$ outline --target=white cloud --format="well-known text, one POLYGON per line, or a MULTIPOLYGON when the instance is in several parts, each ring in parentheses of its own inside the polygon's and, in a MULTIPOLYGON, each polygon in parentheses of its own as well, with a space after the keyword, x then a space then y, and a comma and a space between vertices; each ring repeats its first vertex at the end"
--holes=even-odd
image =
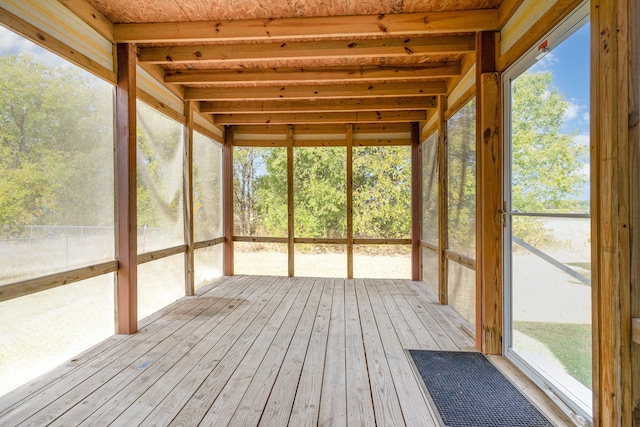
POLYGON ((582 146, 586 146, 588 147, 590 143, 590 135, 588 134, 580 134, 574 137, 574 142, 579 145, 582 146))
POLYGON ((574 119, 578 116, 579 110, 582 108, 578 105, 570 102, 569 106, 565 112, 564 115, 563 119, 566 120, 570 120, 574 119))
POLYGON ((581 118, 582 118, 583 121, 588 122, 590 121, 590 113, 591 112, 587 111, 583 113, 581 118))

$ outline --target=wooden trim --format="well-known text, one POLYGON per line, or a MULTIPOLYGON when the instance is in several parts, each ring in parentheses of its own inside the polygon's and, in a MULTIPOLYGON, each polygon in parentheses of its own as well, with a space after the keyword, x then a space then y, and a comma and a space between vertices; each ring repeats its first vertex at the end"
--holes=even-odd
POLYGON ((346 238, 295 238, 293 243, 300 244, 342 244, 346 245, 348 242, 346 238))
POLYGON ((429 137, 438 131, 438 124, 437 122, 425 130, 423 129, 421 133, 420 140, 421 138, 421 144, 425 142, 429 137))
POLYGON ((177 246, 158 250, 137 255, 137 264, 140 265, 157 260, 179 254, 186 253, 187 249, 187 245, 179 245, 177 246))
POLYGON ((353 124, 346 124, 346 183, 347 223, 347 279, 353 279, 354 256, 353 245, 354 245, 353 228, 353 124))
POLYGON ((288 112, 322 112, 349 111, 353 112, 374 111, 381 111, 424 110, 437 107, 437 98, 433 96, 423 96, 411 97, 407 96, 394 98, 361 98, 339 99, 317 99, 312 102, 305 100, 227 101, 200 101, 200 112, 207 113, 242 114, 288 112))
POLYGON ((194 249, 196 250, 205 248, 218 245, 223 243, 225 242, 225 238, 224 237, 220 237, 215 239, 199 242, 195 242, 194 245, 194 249))
POLYGON ((194 123, 193 126, 193 130, 209 138, 218 143, 222 144, 225 141, 221 137, 209 129, 203 126, 196 123, 194 123))
POLYGON ((639 344, 640 344, 640 318, 632 318, 632 339, 634 343, 639 344))
POLYGON ((234 206, 233 183, 233 149, 234 129, 230 126, 225 126, 223 153, 223 227, 225 239, 224 248, 224 275, 229 276, 234 276, 234 206))
POLYGON ((561 22, 585 0, 557 0, 555 4, 534 23, 530 27, 512 46, 510 49, 498 57, 496 63, 497 66, 496 71, 503 72, 512 65, 539 41, 543 37, 561 22))
POLYGON ((447 61, 445 62, 432 62, 413 66, 393 65, 375 65, 351 67, 284 68, 266 68, 231 70, 180 70, 166 71, 164 75, 164 82, 174 84, 196 84, 219 85, 242 84, 249 82, 253 85, 264 85, 283 84, 292 82, 313 84, 319 81, 339 83, 346 83, 403 80, 424 80, 430 78, 440 78, 461 75, 461 61, 447 61))
MULTIPOLYGON (((372 124, 360 124, 354 125, 354 138, 356 139, 362 134, 376 134, 405 133, 410 137, 410 123, 374 123, 372 124)), ((303 135, 334 134, 339 134, 346 135, 344 129, 344 124, 339 125, 333 124, 308 124, 304 125, 294 125, 294 141, 303 135)), ((286 135, 288 125, 240 125, 234 127, 234 134, 237 135, 286 135)))
MULTIPOLYGON (((372 146, 411 146, 411 139, 379 139, 375 140, 371 139, 357 139, 353 141, 353 147, 372 146)), ((333 140, 329 139, 325 140, 306 140, 294 139, 293 147, 345 147, 347 144, 346 140, 333 140)), ((287 147, 287 142, 283 140, 234 140, 234 146, 251 147, 287 147)))
POLYGON ((206 63, 234 63, 246 61, 257 62, 280 60, 301 60, 311 58, 315 60, 328 59, 385 57, 389 58, 414 56, 419 57, 439 54, 457 54, 471 52, 475 49, 475 39, 473 35, 463 34, 461 35, 443 35, 423 37, 409 37, 355 40, 351 39, 295 42, 297 41, 262 43, 245 43, 186 46, 161 46, 139 47, 138 54, 139 63, 163 64, 206 63))
POLYGON ((438 202, 438 295, 439 303, 444 305, 448 304, 448 267, 445 252, 448 248, 448 127, 445 118, 445 112, 447 108, 447 98, 440 95, 439 100, 438 139, 438 169, 439 173, 438 177, 439 181, 438 202))
POLYGON ((632 299, 638 292, 638 278, 631 275, 638 270, 638 253, 633 253, 634 245, 632 237, 638 233, 638 223, 630 221, 636 219, 638 203, 637 183, 638 171, 630 168, 638 164, 631 154, 637 155, 638 145, 638 2, 633 0, 608 1, 591 0, 591 76, 595 76, 591 82, 591 215, 593 346, 593 425, 614 426, 631 426, 638 411, 638 389, 637 378, 639 367, 632 362, 637 350, 632 353, 632 331, 631 320, 639 302, 632 299))
POLYGON ((289 125, 287 131, 287 196, 288 194, 287 203, 287 217, 288 223, 287 225, 288 237, 287 241, 288 245, 288 273, 289 277, 293 277, 295 272, 295 261, 294 263, 295 251, 294 239, 295 231, 295 224, 294 181, 294 164, 293 141, 293 126, 289 125))
POLYGON ((380 139, 376 140, 360 139, 356 139, 352 142, 354 147, 370 146, 411 146, 411 139, 380 139))
POLYGON ((17 16, 0 6, 0 23, 36 44, 58 55, 89 72, 113 84, 117 83, 117 77, 115 72, 108 69, 102 65, 91 59, 57 39, 17 16))
POLYGON ((365 84, 359 83, 350 84, 308 85, 255 87, 250 89, 234 87, 211 88, 186 87, 184 99, 204 101, 211 100, 255 100, 298 99, 347 98, 417 96, 430 96, 447 93, 446 81, 435 80, 437 81, 413 82, 397 82, 384 84, 380 83, 365 84))
POLYGON ((179 113, 147 92, 137 87, 137 98, 144 102, 151 107, 163 114, 178 122, 183 125, 186 125, 187 119, 184 114, 179 113))
POLYGON ((502 351, 502 214, 502 160, 500 75, 495 70, 496 48, 496 32, 483 32, 478 34, 476 77, 477 84, 476 107, 476 229, 476 344, 483 353, 501 355, 502 351))
POLYGON ((118 271, 118 261, 113 260, 103 263, 45 276, 4 285, 0 285, 0 302, 2 302, 65 285, 100 276, 106 274, 118 271))
POLYGON ((237 242, 258 243, 283 243, 287 244, 289 241, 289 237, 274 237, 252 236, 233 236, 233 241, 237 242))
POLYGON ((412 272, 411 276, 413 281, 420 281, 422 276, 420 243, 421 235, 422 200, 421 193, 421 177, 422 173, 421 166, 420 141, 420 127, 418 122, 414 122, 412 125, 411 170, 411 208, 412 212, 411 227, 412 252, 411 256, 412 262, 412 272))
POLYGON ((450 119, 472 99, 476 96, 476 85, 474 85, 468 89, 454 104, 448 106, 447 110, 443 112, 444 121, 448 121, 450 119))
POLYGON ((352 240, 354 245, 408 245, 412 244, 412 239, 403 239, 399 238, 395 239, 375 238, 356 238, 352 240))
POLYGON ((136 113, 136 45, 120 44, 117 47, 117 65, 118 65, 115 112, 116 134, 115 148, 116 162, 115 176, 116 184, 116 256, 119 262, 116 278, 116 331, 121 334, 131 334, 137 332, 137 230, 136 141, 137 118, 136 113))
POLYGON ((247 40, 300 40, 333 37, 350 38, 356 36, 400 36, 474 32, 499 29, 498 9, 481 9, 481 10, 369 15, 350 16, 278 18, 266 20, 255 19, 251 20, 177 22, 128 24, 114 24, 114 38, 116 42, 135 42, 139 43, 174 42, 230 41, 247 40))
POLYGON ((434 245, 425 241, 421 241, 421 247, 426 248, 436 253, 438 253, 438 246, 436 245, 434 245))
POLYGON ((193 153, 194 125, 194 101, 187 101, 185 104, 185 112, 186 124, 184 128, 183 167, 183 210, 184 234, 186 247, 185 256, 185 295, 190 296, 195 294, 194 263, 194 227, 193 204, 193 153))
POLYGON ((342 124, 347 123, 377 123, 400 122, 409 122, 426 120, 426 110, 402 110, 400 111, 373 111, 351 112, 342 111, 340 112, 327 112, 315 113, 311 112, 293 113, 268 113, 238 114, 216 114, 213 116, 214 124, 219 125, 250 125, 254 124, 261 125, 273 124, 328 123, 342 124))
POLYGON ((504 26, 511 18, 522 4, 525 0, 503 0, 498 9, 499 19, 499 26, 501 30, 504 26))
POLYGON ((114 39, 113 34, 113 24, 99 11, 86 0, 58 0, 58 2, 62 4, 99 34, 109 41, 113 43, 114 39))
POLYGON ((447 249, 445 252, 445 257, 446 259, 457 263, 472 270, 476 271, 477 265, 475 260, 465 255, 460 254, 454 251, 447 249))

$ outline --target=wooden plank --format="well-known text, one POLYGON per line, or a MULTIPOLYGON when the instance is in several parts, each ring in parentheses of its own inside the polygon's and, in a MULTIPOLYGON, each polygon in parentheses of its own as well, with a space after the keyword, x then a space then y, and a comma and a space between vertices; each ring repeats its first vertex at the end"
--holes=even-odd
POLYGON ((438 248, 437 245, 434 245, 430 243, 423 241, 421 241, 421 247, 426 248, 433 252, 438 252, 438 248))
POLYGON ((60 56, 89 72, 113 84, 117 82, 116 73, 108 69, 57 39, 17 16, 0 6, 0 23, 36 44, 60 56))
POLYGON ((233 236, 233 241, 241 242, 258 243, 287 243, 289 238, 285 237, 271 237, 249 236, 233 236))
MULTIPOLYGON (((387 281, 387 287, 389 290, 390 296, 393 300, 399 312, 404 318, 406 323, 413 333, 416 339, 417 343, 416 349, 436 350, 440 348, 433 337, 430 331, 425 326, 407 300, 407 296, 403 294, 396 284, 400 280, 387 281)), ((384 299, 385 305, 387 304, 386 298, 384 299)))
POLYGON ((223 269, 226 276, 232 276, 234 273, 234 245, 233 240, 234 236, 233 207, 234 202, 233 195, 233 150, 234 128, 226 125, 224 135, 223 158, 223 181, 222 185, 223 189, 223 227, 225 240, 224 247, 223 269))
POLYGON ((109 41, 114 42, 113 31, 113 24, 98 10, 85 0, 58 0, 58 2, 62 4, 77 16, 79 17, 94 30, 109 41))
POLYGON ((308 112, 296 113, 292 112, 288 113, 265 113, 243 114, 213 114, 214 124, 219 125, 284 124, 317 123, 333 123, 337 124, 350 123, 414 122, 426 119, 426 111, 422 110, 404 110, 402 111, 376 111, 348 112, 344 111, 338 112, 324 112, 318 113, 308 112))
POLYGON ((72 270, 8 284, 0 285, 0 302, 6 301, 68 284, 77 282, 99 276, 105 274, 116 272, 118 268, 118 261, 109 261, 104 263, 93 265, 72 270))
MULTIPOLYGON (((290 345, 263 411, 259 426, 284 425, 288 423, 295 400, 305 361, 305 356, 310 348, 311 338, 314 332, 314 324, 316 319, 329 318, 331 294, 333 290, 331 286, 325 286, 325 279, 307 279, 315 281, 313 290, 290 345), (322 308, 326 309, 326 313, 322 313, 322 308)), ((257 419, 256 422, 247 425, 258 425, 257 419)))
POLYGON ((362 239, 353 239, 354 244, 363 245, 408 245, 412 243, 411 239, 383 239, 367 238, 362 239))
MULTIPOLYGON (((334 288, 332 279, 318 279, 324 282, 323 292, 305 358, 289 420, 289 425, 293 426, 318 425, 318 419, 325 361, 325 356, 328 338, 334 288)), ((260 425, 271 425, 266 418, 260 425)))
POLYGON ((225 242, 225 241, 224 237, 214 239, 206 241, 198 242, 194 242, 194 247, 196 250, 205 248, 217 245, 225 242))
POLYGON ((346 228, 347 236, 347 279, 353 279, 353 266, 354 258, 353 247, 354 243, 353 232, 353 124, 348 124, 346 127, 346 196, 347 220, 346 228))
POLYGON ((367 357, 367 365, 374 409, 377 425, 388 426, 405 426, 403 414, 389 366, 387 357, 381 341, 380 334, 377 328, 372 306, 366 291, 366 284, 363 279, 355 279, 355 285, 359 315, 360 313, 363 340, 367 357))
POLYGON ((187 245, 179 245, 174 247, 173 247, 145 253, 137 255, 137 264, 140 265, 153 261, 175 255, 187 252, 187 245))
MULTIPOLYGON (((295 331, 298 322, 311 292, 313 286, 303 286, 304 279, 287 280, 293 284, 288 293, 273 313, 256 338, 253 344, 246 353, 251 355, 243 358, 213 404, 208 410, 201 422, 202 425, 233 425, 231 420, 236 412, 242 412, 248 418, 250 414, 246 411, 254 412, 257 406, 259 418, 271 388, 269 383, 275 381, 275 376, 295 331), (252 382, 255 386, 250 389, 252 382)), ((240 417, 237 425, 252 425, 240 417)))
POLYGON ((347 244, 347 238, 295 238, 294 241, 295 243, 308 244, 347 244))
POLYGON ((186 125, 187 121, 186 117, 183 113, 179 113, 169 106, 164 103, 160 101, 155 97, 147 92, 137 87, 137 98, 144 102, 148 105, 165 115, 183 125, 186 125))
POLYGON ((438 300, 440 304, 448 304, 448 277, 447 260, 444 252, 448 249, 448 140, 448 130, 447 123, 445 119, 445 112, 447 109, 447 98, 440 95, 438 105, 438 150, 437 154, 438 178, 438 198, 437 202, 438 208, 438 300))
POLYGON ((393 327, 396 332, 397 337, 400 344, 403 349, 417 349, 420 345, 412 330, 399 310, 391 295, 389 288, 390 285, 395 292, 395 287, 390 280, 379 279, 368 283, 369 296, 372 301, 372 307, 376 313, 380 310, 386 314, 393 327))
POLYGON ((347 426, 346 355, 344 281, 340 279, 332 279, 334 290, 326 354, 318 420, 318 425, 325 426, 347 426))
POLYGON ((499 19, 499 26, 501 30, 504 26, 511 18, 524 1, 525 0, 505 0, 501 2, 501 3, 498 9, 499 19))
POLYGON ((345 325, 346 359, 346 388, 347 424, 354 426, 371 426, 376 424, 370 385, 367 373, 367 362, 361 328, 361 320, 359 314, 354 280, 346 280, 344 287, 345 325))
POLYGON ((136 402, 139 397, 153 388, 157 388, 157 381, 166 381, 171 370, 175 370, 179 366, 184 373, 185 359, 192 359, 192 351, 196 354, 204 352, 200 349, 209 347, 202 345, 213 334, 212 330, 219 326, 227 317, 233 314, 237 306, 248 305, 248 297, 263 289, 256 285, 257 280, 251 279, 236 283, 222 299, 211 299, 201 307, 205 309, 193 314, 191 320, 175 333, 167 337, 152 349, 128 366, 119 366, 122 370, 104 383, 86 382, 65 394, 65 405, 77 402, 70 410, 60 414, 63 409, 54 403, 48 412, 43 410, 27 421, 34 425, 43 425, 55 419, 51 426, 62 426, 74 424, 74 420, 83 420, 84 425, 96 426, 109 424, 122 412, 136 402), (90 389, 98 388, 90 394, 90 389))
POLYGON ((447 93, 446 81, 429 81, 427 82, 411 82, 380 84, 356 84, 306 85, 266 87, 256 87, 249 90, 245 88, 199 88, 189 87, 185 89, 185 100, 225 100, 292 99, 353 98, 375 97, 422 96, 430 96, 447 93))
POLYGON ((295 247, 294 243, 295 229, 295 225, 294 176, 294 164, 293 141, 293 126, 289 126, 287 130, 287 222, 287 230, 288 236, 287 240, 288 268, 288 273, 289 277, 293 277, 295 273, 295 247))
POLYGON ((633 318, 632 321, 632 339, 634 343, 639 344, 640 344, 640 318, 633 318))
MULTIPOLYGON (((360 124, 354 125, 354 138, 358 138, 362 134, 392 134, 406 133, 408 138, 410 138, 410 124, 404 123, 389 123, 377 124, 360 124)), ((305 135, 332 134, 345 134, 345 130, 344 125, 328 124, 312 124, 310 125, 294 125, 294 134, 297 138, 301 138, 305 135)), ((241 125, 233 127, 235 135, 285 135, 287 131, 287 125, 241 125)), ((341 102, 339 99, 334 101, 341 102)))
POLYGON ((475 39, 473 35, 454 35, 356 40, 351 39, 297 42, 293 41, 269 43, 243 43, 218 45, 163 46, 139 47, 138 59, 141 63, 162 64, 201 63, 220 63, 248 61, 252 62, 280 60, 299 60, 311 58, 315 60, 339 58, 365 58, 423 56, 438 54, 455 54, 469 52, 475 50, 475 39))
POLYGON ((189 101, 185 103, 185 112, 186 124, 184 127, 183 170, 183 214, 185 243, 186 247, 185 256, 185 295, 193 295, 195 291, 194 267, 194 214, 193 210, 194 200, 193 169, 193 150, 194 128, 194 116, 195 102, 189 101))
POLYGON ((136 46, 128 44, 118 44, 117 49, 117 79, 115 111, 116 141, 115 145, 116 209, 116 255, 119 265, 116 277, 116 331, 122 334, 131 334, 137 331, 137 235, 136 142, 137 119, 136 112, 136 46))
POLYGON ((329 99, 317 99, 312 102, 305 100, 288 100, 248 101, 206 101, 200 102, 200 110, 204 113, 249 114, 258 113, 311 112, 344 111, 356 112, 363 111, 384 111, 389 110, 393 111, 414 110, 436 108, 437 104, 437 97, 419 96, 420 97, 376 98, 329 99))
POLYGON ((630 223, 632 207, 631 200, 632 178, 630 167, 630 147, 638 145, 637 139, 630 140, 631 135, 637 136, 637 72, 637 22, 629 20, 637 17, 637 2, 629 1, 607 2, 595 0, 591 2, 591 75, 599 77, 592 81, 591 92, 591 243, 593 268, 592 273, 593 351, 593 425, 632 425, 634 409, 633 379, 638 367, 632 365, 631 319, 632 315, 631 288, 637 293, 637 279, 631 277, 632 267, 636 272, 637 254, 632 254, 632 237, 629 230, 638 224, 630 223), (636 45, 629 44, 632 39, 636 45))
POLYGON ((443 62, 430 62, 408 66, 404 65, 366 65, 355 67, 336 67, 264 68, 229 70, 167 70, 164 75, 164 82, 174 84, 192 84, 225 85, 250 82, 254 86, 260 85, 281 84, 289 82, 306 83, 314 83, 320 81, 339 83, 352 83, 360 81, 372 82, 377 81, 410 80, 422 80, 428 78, 440 78, 461 75, 461 66, 459 61, 445 61, 443 62))
POLYGON ((266 20, 247 20, 121 24, 114 24, 114 38, 116 42, 135 42, 139 43, 160 42, 181 42, 215 41, 308 39, 330 37, 381 36, 400 36, 474 32, 499 29, 498 9, 483 9, 483 10, 370 15, 322 17, 279 18, 266 20))
POLYGON ((412 243, 411 260, 412 268, 411 279, 417 281, 422 280, 421 255, 420 243, 421 235, 422 213, 422 172, 420 148, 420 127, 417 121, 412 124, 411 170, 411 235, 412 243))

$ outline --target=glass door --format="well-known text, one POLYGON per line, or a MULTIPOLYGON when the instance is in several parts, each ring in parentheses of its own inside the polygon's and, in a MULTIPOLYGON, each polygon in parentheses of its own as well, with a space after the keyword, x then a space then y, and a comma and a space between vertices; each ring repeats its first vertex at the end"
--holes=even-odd
POLYGON ((505 235, 505 354, 563 406, 569 415, 580 424, 589 424, 591 417, 591 386, 592 382, 589 184, 589 31, 588 4, 580 8, 516 65, 504 74, 505 114, 505 235))

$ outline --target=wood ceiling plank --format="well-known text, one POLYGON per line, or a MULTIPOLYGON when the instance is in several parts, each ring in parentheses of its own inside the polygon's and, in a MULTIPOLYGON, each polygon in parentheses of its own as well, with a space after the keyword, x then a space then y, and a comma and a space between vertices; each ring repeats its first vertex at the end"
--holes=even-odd
POLYGON ((214 115, 214 123, 218 125, 256 125, 279 124, 297 124, 301 123, 308 124, 318 123, 327 124, 361 123, 404 122, 414 122, 422 120, 426 120, 426 111, 422 110, 414 110, 410 111, 359 112, 336 112, 314 113, 283 113, 261 114, 218 114, 214 115))
POLYGON ((298 42, 253 43, 182 46, 140 47, 138 51, 138 60, 142 63, 171 64, 180 63, 227 62, 243 60, 248 61, 268 61, 282 59, 290 60, 311 58, 316 59, 324 59, 354 57, 396 57, 419 56, 438 54, 465 53, 475 50, 475 35, 463 34, 465 35, 453 35, 366 40, 355 40, 351 39, 341 40, 298 42))
POLYGON ((197 88, 189 87, 185 89, 185 100, 198 100, 202 101, 215 100, 301 99, 346 98, 416 96, 432 96, 446 93, 447 85, 445 81, 432 81, 426 82, 372 84, 317 85, 311 85, 283 87, 227 88, 197 88))
POLYGON ((302 100, 243 101, 207 101, 200 103, 200 113, 235 114, 270 113, 285 112, 315 112, 338 111, 383 111, 424 110, 437 107, 437 99, 434 95, 424 97, 374 98, 334 99, 318 99, 314 101, 302 100))
POLYGON ((296 68, 278 68, 223 70, 187 70, 167 71, 164 75, 164 83, 181 84, 218 84, 249 83, 253 85, 264 84, 280 84, 285 82, 310 83, 321 81, 332 81, 338 83, 365 81, 370 82, 382 80, 386 81, 397 80, 418 80, 428 78, 458 76, 461 72, 461 64, 457 61, 437 62, 412 66, 370 66, 348 67, 296 68))
POLYGON ((497 9, 482 9, 480 10, 448 11, 416 13, 323 17, 308 17, 219 21, 208 21, 120 24, 114 25, 114 38, 116 42, 139 43, 248 40, 265 40, 306 39, 330 37, 377 36, 402 36, 499 30, 499 18, 497 9))

